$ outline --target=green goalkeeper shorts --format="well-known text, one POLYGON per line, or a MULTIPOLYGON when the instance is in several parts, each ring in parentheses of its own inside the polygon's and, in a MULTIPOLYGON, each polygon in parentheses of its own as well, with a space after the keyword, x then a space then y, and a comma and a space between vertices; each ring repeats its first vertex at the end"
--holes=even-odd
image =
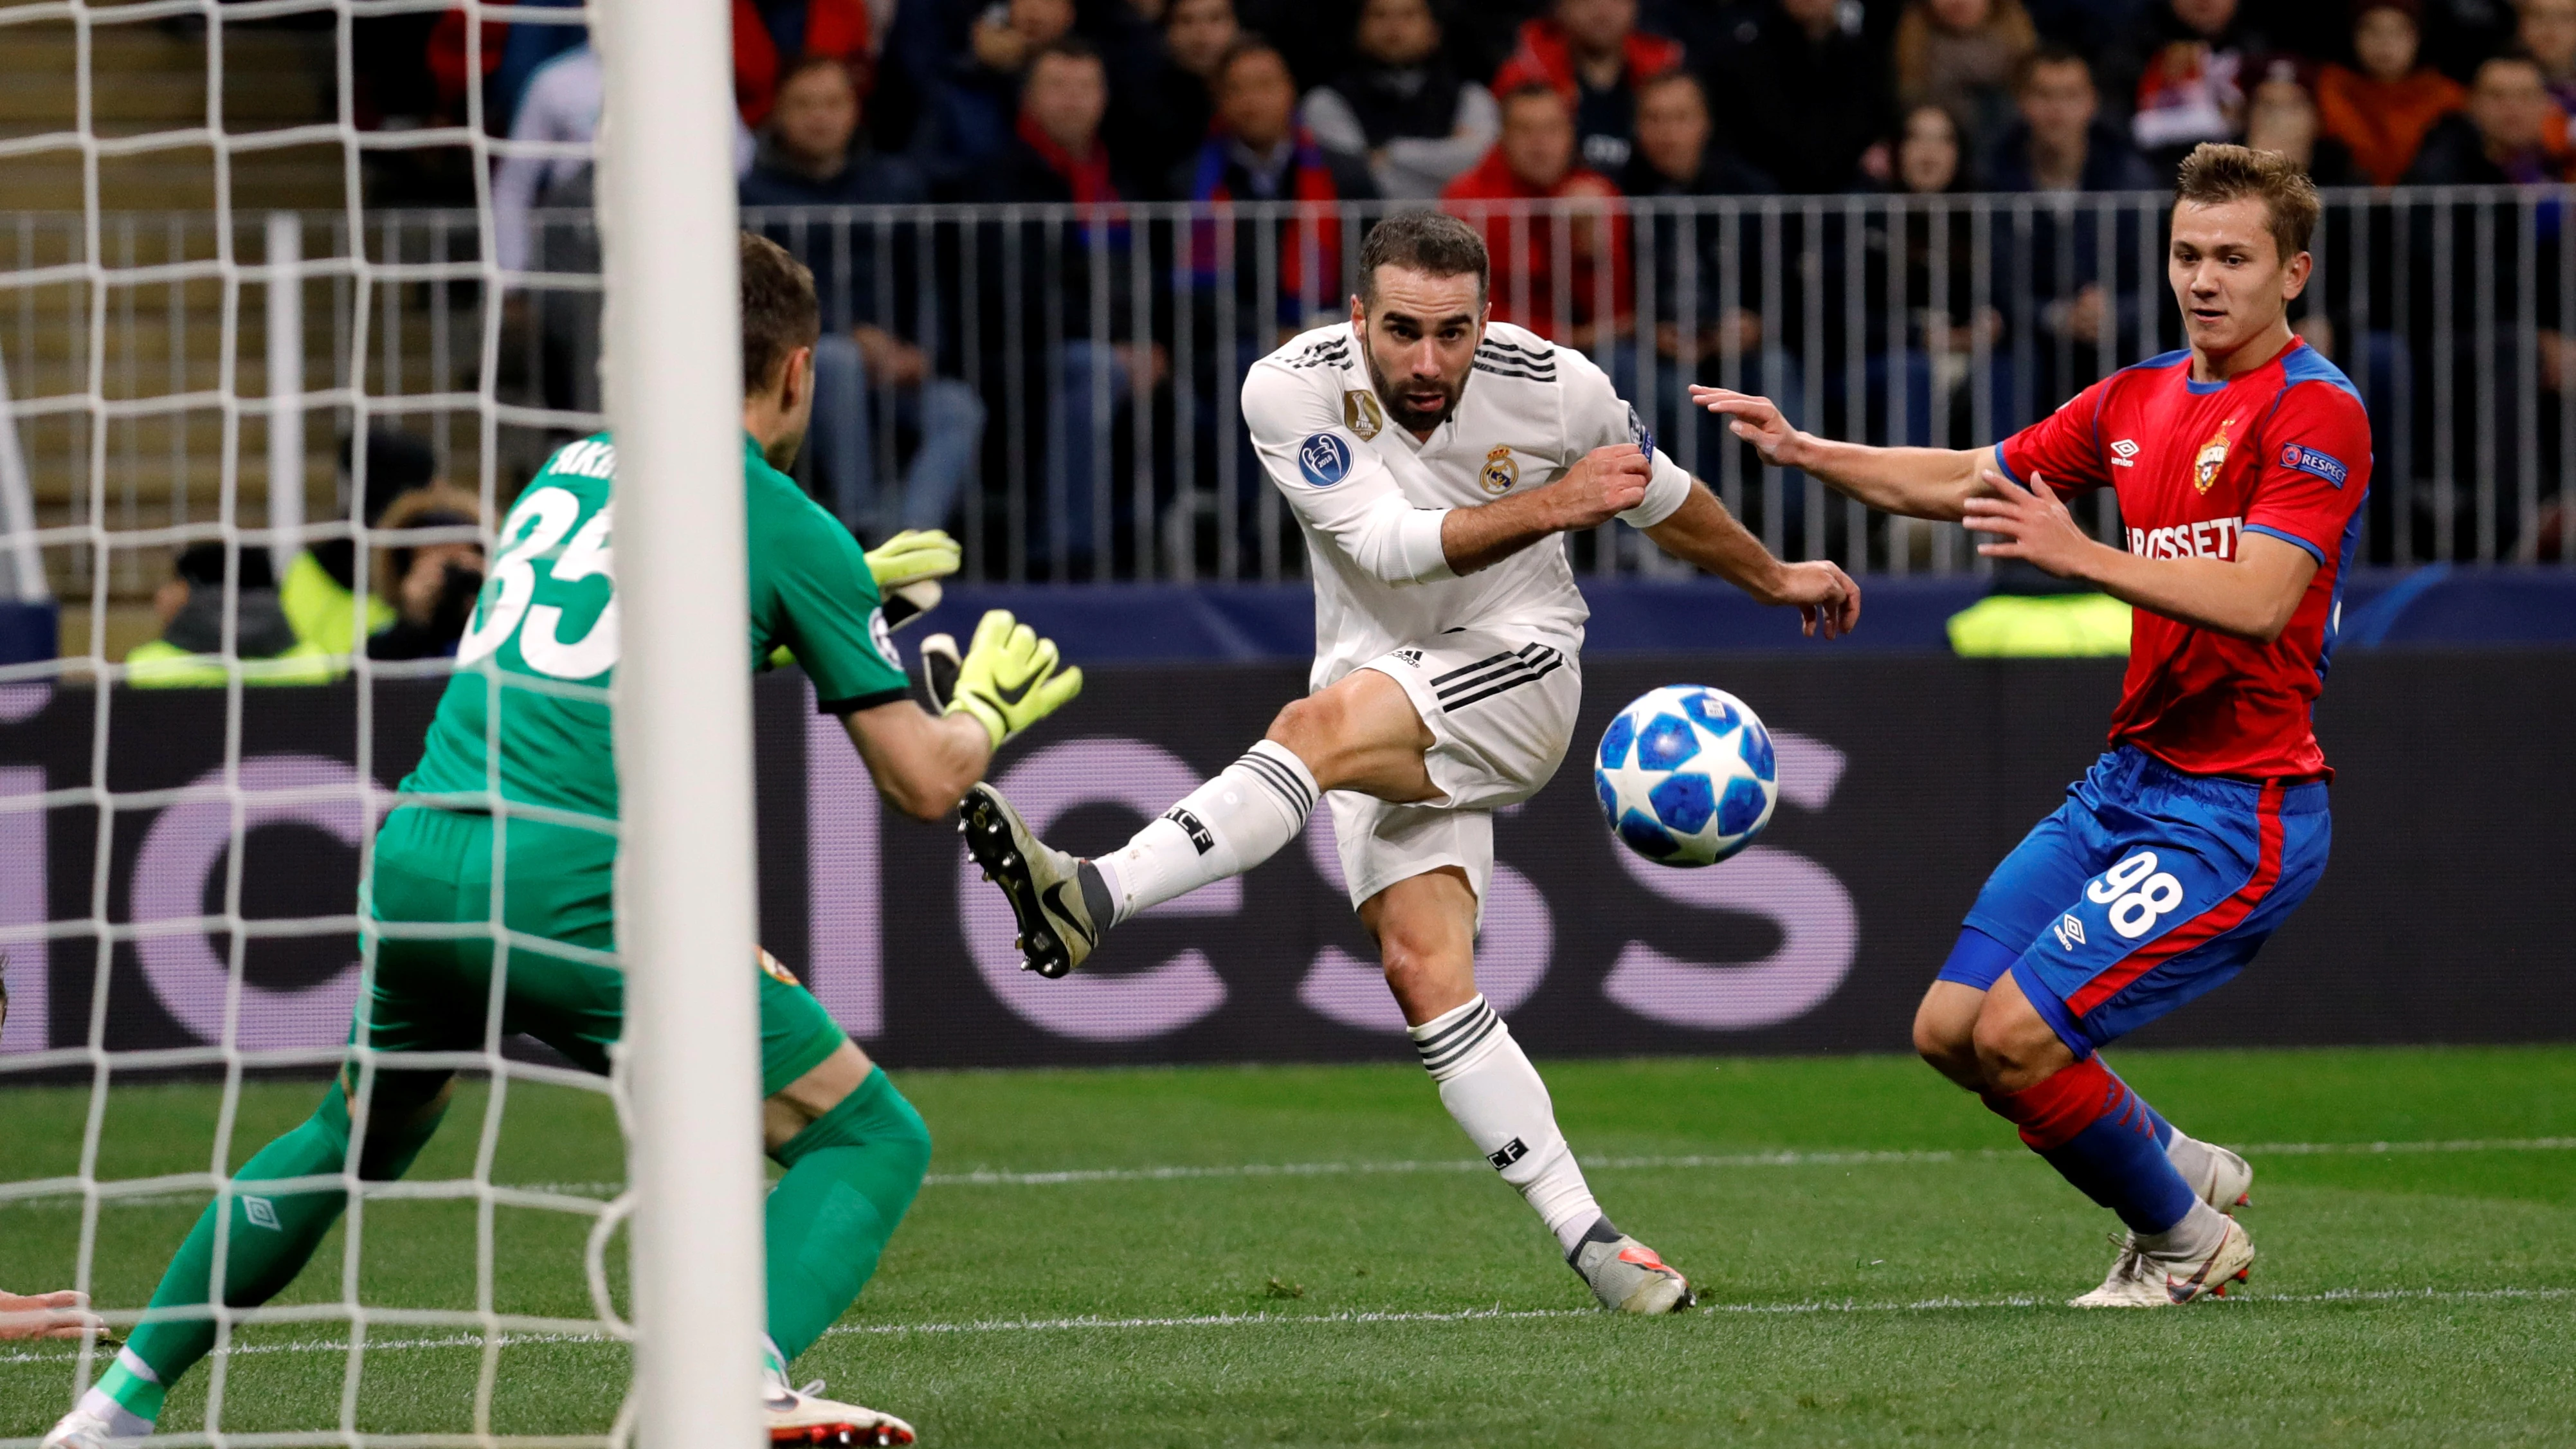
MULTIPOLYGON (((475 1051, 485 1044, 495 959, 505 963, 500 1022, 503 1035, 525 1033, 559 1051, 584 1070, 606 1074, 609 1048, 622 1033, 623 976, 615 966, 545 949, 550 941, 604 955, 614 949, 614 837, 597 831, 423 807, 405 807, 390 814, 375 843, 370 909, 377 952, 373 991, 360 1005, 369 1044, 379 1051, 475 1051), (495 834, 506 830, 497 879, 499 918, 514 941, 497 950, 495 834), (405 927, 446 928, 434 936, 404 931, 405 927)), ((751 947, 749 963, 759 975, 763 1094, 776 1094, 829 1057, 847 1038, 820 1003, 765 953, 751 947)))

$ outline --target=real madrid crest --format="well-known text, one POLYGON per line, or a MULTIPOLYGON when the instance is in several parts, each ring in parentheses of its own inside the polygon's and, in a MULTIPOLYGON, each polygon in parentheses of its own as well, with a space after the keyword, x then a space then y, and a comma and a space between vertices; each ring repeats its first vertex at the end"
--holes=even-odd
POLYGON ((2197 491, 2204 494, 2211 490, 2227 457, 2230 444, 2226 431, 2233 423, 2233 418, 2222 421, 2217 434, 2202 445, 2195 456, 2193 481, 2197 491))
POLYGON ((1515 487, 1519 479, 1519 469, 1508 445, 1495 447, 1488 452, 1479 480, 1484 490, 1490 494, 1499 497, 1515 487))
POLYGON ((1379 402, 1373 392, 1365 390, 1346 390, 1343 399, 1343 412, 1346 427, 1364 441, 1371 440, 1383 428, 1383 415, 1379 402))

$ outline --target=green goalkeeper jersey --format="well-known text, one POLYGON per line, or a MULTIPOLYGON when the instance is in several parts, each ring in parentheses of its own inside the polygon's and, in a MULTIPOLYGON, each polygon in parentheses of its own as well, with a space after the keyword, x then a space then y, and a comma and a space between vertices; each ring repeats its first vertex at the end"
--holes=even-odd
MULTIPOLYGON (((496 784, 501 800, 611 818, 619 811, 608 689, 619 654, 618 609, 610 554, 616 450, 605 433, 568 445, 552 456, 514 504, 497 535, 492 565, 457 656, 458 671, 441 699, 420 764, 400 787, 407 793, 483 798, 439 800, 452 808, 489 809, 496 784)), ((856 539, 745 439, 744 467, 749 603, 746 666, 756 669, 781 645, 790 650, 811 678, 822 710, 842 714, 903 698, 908 685, 883 619, 879 592, 856 539)))

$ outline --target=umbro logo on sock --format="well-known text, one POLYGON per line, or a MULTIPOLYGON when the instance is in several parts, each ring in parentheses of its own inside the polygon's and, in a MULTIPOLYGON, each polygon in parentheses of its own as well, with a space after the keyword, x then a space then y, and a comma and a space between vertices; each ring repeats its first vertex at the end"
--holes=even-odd
POLYGON ((1212 833, 1193 813, 1176 805, 1163 816, 1182 828, 1196 849, 1196 853, 1203 856, 1211 851, 1215 844, 1212 833))
POLYGON ((281 1226, 272 1200, 266 1197, 245 1195, 241 1200, 245 1216, 252 1225, 273 1231, 281 1231, 281 1226))
POLYGON ((1489 1162, 1498 1170, 1506 1169, 1527 1155, 1529 1150, 1522 1138, 1516 1137, 1487 1155, 1489 1162))

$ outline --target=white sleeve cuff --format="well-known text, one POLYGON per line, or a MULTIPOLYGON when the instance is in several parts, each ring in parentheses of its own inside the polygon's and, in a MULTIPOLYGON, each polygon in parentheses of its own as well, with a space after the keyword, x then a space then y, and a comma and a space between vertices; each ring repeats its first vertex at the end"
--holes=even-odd
POLYGON ((1648 489, 1639 505, 1619 515, 1622 521, 1641 529, 1651 527, 1664 521, 1680 509, 1690 496, 1691 480, 1690 474, 1659 449, 1655 453, 1648 489))
POLYGON ((1398 526, 1396 555, 1405 571, 1404 582, 1427 582, 1456 576, 1447 561, 1442 536, 1447 509, 1411 509, 1398 526))

